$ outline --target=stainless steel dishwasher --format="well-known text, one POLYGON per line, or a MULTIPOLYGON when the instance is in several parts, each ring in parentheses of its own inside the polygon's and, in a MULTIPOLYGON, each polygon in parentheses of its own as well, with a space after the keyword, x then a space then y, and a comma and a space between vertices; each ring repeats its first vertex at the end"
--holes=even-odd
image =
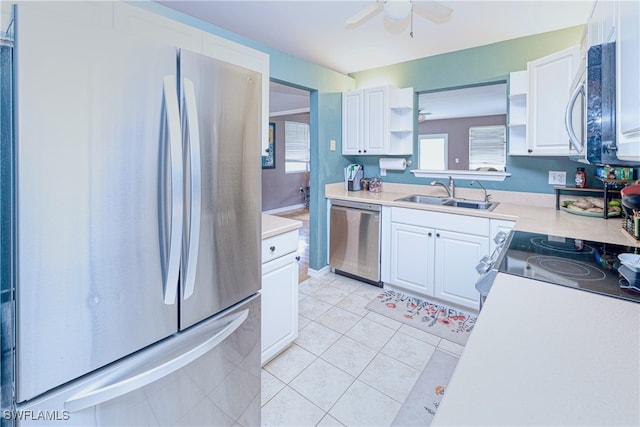
POLYGON ((383 287, 380 278, 380 225, 381 206, 374 204, 337 200, 333 200, 330 213, 330 266, 336 273, 365 281, 376 286, 383 287))

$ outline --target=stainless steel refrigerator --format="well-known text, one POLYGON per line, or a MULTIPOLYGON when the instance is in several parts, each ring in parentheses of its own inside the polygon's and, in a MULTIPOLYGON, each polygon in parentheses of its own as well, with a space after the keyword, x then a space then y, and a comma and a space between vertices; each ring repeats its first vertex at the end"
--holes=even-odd
POLYGON ((133 38, 111 28, 93 27, 84 22, 80 3, 61 3, 59 18, 44 12, 40 4, 27 2, 14 9, 14 139, 11 149, 12 176, 10 262, 15 322, 13 418, 20 424, 103 425, 258 425, 260 421, 260 160, 262 74, 155 41, 151 38, 133 38))

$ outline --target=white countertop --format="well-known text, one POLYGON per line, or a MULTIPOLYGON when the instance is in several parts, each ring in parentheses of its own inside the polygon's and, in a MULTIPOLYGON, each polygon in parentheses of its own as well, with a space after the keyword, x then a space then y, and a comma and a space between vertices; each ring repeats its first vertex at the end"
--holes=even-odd
POLYGON ((271 237, 301 228, 303 224, 301 221, 286 218, 267 214, 262 214, 262 240, 271 237))
MULTIPOLYGON (((499 205, 492 211, 488 211, 406 202, 397 202, 396 199, 412 194, 433 195, 445 195, 442 188, 425 185, 383 183, 383 192, 373 193, 367 191, 349 192, 345 190, 344 183, 326 184, 325 194, 328 199, 352 200, 401 207, 435 211, 490 218, 516 221, 515 229, 537 233, 632 246, 640 246, 640 241, 634 239, 623 232, 620 218, 586 217, 555 209, 555 194, 548 194, 513 192, 489 190, 493 201, 498 201, 499 205)), ((479 189, 457 188, 456 197, 481 200, 484 193, 479 189)))
POLYGON ((640 304, 505 274, 499 274, 452 377, 441 404, 431 425, 477 426, 482 425, 551 425, 555 426, 582 425, 640 425, 640 304))

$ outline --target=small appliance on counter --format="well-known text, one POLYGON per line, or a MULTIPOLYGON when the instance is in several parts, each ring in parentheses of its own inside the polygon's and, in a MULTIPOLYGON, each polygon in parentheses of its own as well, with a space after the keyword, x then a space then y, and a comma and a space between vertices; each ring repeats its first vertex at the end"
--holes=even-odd
POLYGON ((363 165, 357 164, 350 164, 344 169, 345 179, 345 186, 347 191, 361 191, 361 181, 363 177, 363 165))

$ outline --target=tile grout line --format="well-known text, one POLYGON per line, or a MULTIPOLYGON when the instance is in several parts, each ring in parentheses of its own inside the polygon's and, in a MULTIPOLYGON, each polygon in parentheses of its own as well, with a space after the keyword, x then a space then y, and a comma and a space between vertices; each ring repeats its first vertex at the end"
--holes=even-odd
MULTIPOLYGON (((331 307, 324 311, 313 319, 299 313, 300 317, 304 318, 307 322, 300 332, 314 324, 319 327, 325 328, 337 334, 338 338, 318 355, 298 344, 294 341, 290 346, 295 346, 313 355, 314 359, 294 377, 287 383, 274 374, 265 369, 270 374, 285 386, 277 392, 261 405, 262 409, 287 387, 291 390, 324 413, 318 422, 319 423, 328 416, 342 424, 342 421, 334 417, 330 412, 353 386, 358 381, 389 398, 400 405, 404 404, 394 397, 363 380, 361 376, 371 365, 375 359, 381 355, 401 364, 413 370, 421 370, 382 351, 397 334, 419 340, 433 347, 433 351, 440 350, 459 359, 460 355, 440 347, 443 342, 449 341, 439 336, 436 344, 415 338, 401 330, 403 323, 393 319, 389 319, 400 324, 397 328, 390 327, 367 316, 374 311, 365 308, 367 313, 363 315, 348 308, 337 306, 341 301, 353 295, 363 298, 370 298, 356 292, 364 286, 370 286, 363 283, 349 291, 345 296, 335 303, 314 295, 328 286, 340 290, 340 286, 333 284, 343 276, 334 275, 329 281, 314 279, 320 287, 311 293, 299 292, 305 295, 300 301, 312 296, 331 307), (291 384, 319 359, 348 376, 352 379, 348 387, 334 401, 329 409, 325 410, 294 388, 291 384), (324 354, 342 338, 347 338, 374 351, 374 355, 359 372, 356 377, 322 357, 324 354), (394 331, 379 349, 346 335, 351 330, 360 323, 363 319, 394 331), (322 324, 317 320, 334 307, 359 317, 357 321, 343 332, 337 330, 330 326, 322 324)), ((419 375, 417 375, 410 389, 414 387, 419 375)), ((434 353, 432 353, 424 364, 426 366, 434 353)), ((300 283, 301 285, 307 281, 300 283)))

